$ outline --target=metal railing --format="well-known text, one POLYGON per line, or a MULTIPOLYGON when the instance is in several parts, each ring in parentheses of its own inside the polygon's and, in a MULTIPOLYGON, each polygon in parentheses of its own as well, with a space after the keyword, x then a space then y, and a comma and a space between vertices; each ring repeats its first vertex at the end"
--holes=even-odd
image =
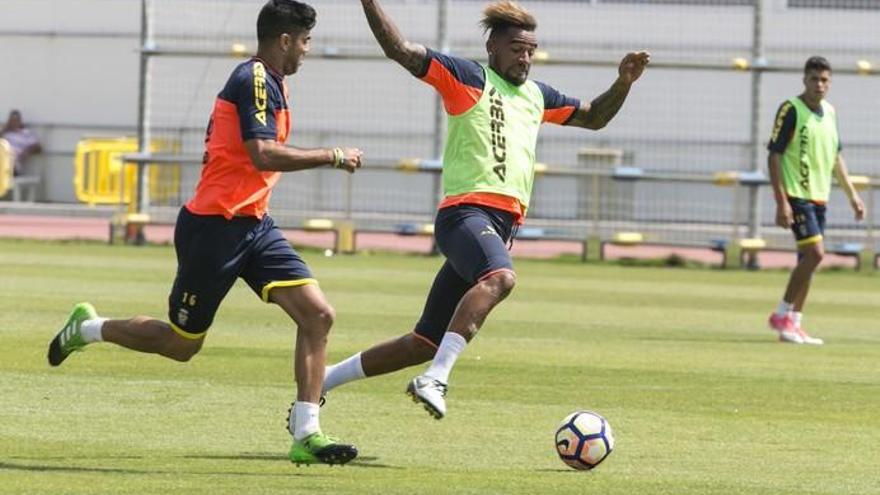
MULTIPOLYGON (((742 239, 756 239, 749 234, 746 203, 753 190, 757 196, 769 182, 763 173, 737 170, 706 173, 655 172, 613 163, 621 155, 612 153, 608 166, 561 166, 542 164, 536 165, 536 189, 545 181, 559 181, 578 190, 582 201, 572 205, 565 216, 536 213, 528 217, 528 225, 538 230, 530 235, 534 238, 567 239, 573 241, 613 242, 622 233, 639 233, 640 243, 712 248, 720 245, 738 245, 742 239), (721 202, 730 202, 732 206, 725 209, 720 208, 702 216, 668 218, 652 217, 629 206, 638 202, 640 194, 633 186, 652 188, 671 185, 711 189, 721 202)), ((300 209, 272 210, 278 225, 290 228, 303 228, 317 218, 346 223, 354 229, 403 233, 417 225, 430 223, 436 203, 432 191, 434 180, 423 182, 423 191, 416 195, 426 199, 425 213, 408 213, 390 212, 356 202, 356 196, 362 193, 368 181, 364 176, 393 173, 427 175, 439 180, 442 165, 439 160, 412 158, 371 163, 354 176, 345 175, 337 189, 340 194, 333 208, 322 207, 317 203, 306 204, 300 209)), ((864 197, 867 212, 864 228, 830 224, 828 230, 831 242, 857 244, 867 251, 876 252, 878 248, 875 233, 876 190, 880 187, 880 177, 853 176, 852 180, 864 197)), ((147 154, 131 153, 120 158, 127 163, 151 167, 201 165, 201 157, 167 154, 147 154)), ((160 205, 152 204, 144 211, 155 221, 162 223, 173 222, 179 204, 160 205)), ((791 249, 791 238, 781 228, 758 236, 768 248, 791 249)), ((302 176, 339 171, 315 170, 296 174, 302 176)), ((594 159, 597 150, 588 150, 594 159)), ((181 190, 180 197, 187 197, 181 190)))

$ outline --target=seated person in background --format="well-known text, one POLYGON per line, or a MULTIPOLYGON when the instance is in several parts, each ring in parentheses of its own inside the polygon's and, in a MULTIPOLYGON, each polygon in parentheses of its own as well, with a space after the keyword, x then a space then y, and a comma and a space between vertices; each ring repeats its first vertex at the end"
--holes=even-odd
POLYGON ((33 130, 25 126, 22 120, 20 111, 13 109, 10 113, 7 121, 0 130, 0 138, 5 139, 9 144, 13 152, 14 174, 16 176, 23 174, 23 163, 26 158, 32 154, 39 153, 42 149, 37 136, 33 130))

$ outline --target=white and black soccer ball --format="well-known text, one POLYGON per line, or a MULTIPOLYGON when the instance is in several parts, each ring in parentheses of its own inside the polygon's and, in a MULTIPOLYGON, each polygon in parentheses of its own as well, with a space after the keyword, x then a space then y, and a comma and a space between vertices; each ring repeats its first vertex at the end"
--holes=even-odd
POLYGON ((557 452, 561 460, 574 469, 583 470, 589 470, 595 468, 614 450, 614 439, 610 423, 602 416, 592 411, 576 411, 565 418, 557 429, 555 437, 557 452))

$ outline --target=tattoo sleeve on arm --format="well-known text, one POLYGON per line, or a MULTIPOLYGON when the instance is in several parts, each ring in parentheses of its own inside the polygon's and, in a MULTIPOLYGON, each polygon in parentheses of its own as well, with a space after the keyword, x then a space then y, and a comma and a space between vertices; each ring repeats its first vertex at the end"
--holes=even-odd
POLYGON ((601 129, 615 116, 622 106, 627 96, 631 86, 616 81, 608 90, 593 100, 588 107, 582 107, 576 110, 574 115, 569 122, 570 125, 592 129, 601 129))
POLYGON ((376 0, 361 0, 364 11, 373 34, 387 57, 397 62, 418 78, 423 76, 427 60, 427 49, 422 45, 405 40, 393 22, 385 13, 376 0))

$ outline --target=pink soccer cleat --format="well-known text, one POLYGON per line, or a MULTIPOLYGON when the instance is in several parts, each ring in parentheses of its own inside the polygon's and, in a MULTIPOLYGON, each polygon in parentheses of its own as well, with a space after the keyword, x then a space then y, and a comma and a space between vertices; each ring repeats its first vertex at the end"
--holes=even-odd
POLYGON ((824 339, 809 336, 800 326, 796 326, 795 329, 798 335, 802 339, 802 343, 810 345, 824 345, 824 339))
POLYGON ((768 323, 771 329, 779 333, 779 340, 783 342, 801 344, 805 343, 805 341, 799 330, 795 325, 792 317, 788 314, 780 316, 773 312, 769 318, 768 323))

